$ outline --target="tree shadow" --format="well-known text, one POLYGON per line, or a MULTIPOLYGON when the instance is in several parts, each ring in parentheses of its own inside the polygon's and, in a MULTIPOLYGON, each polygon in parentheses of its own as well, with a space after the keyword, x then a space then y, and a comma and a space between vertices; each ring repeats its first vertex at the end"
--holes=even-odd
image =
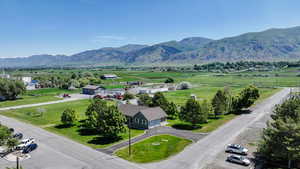
POLYGON ((198 125, 194 126, 190 124, 179 124, 181 123, 172 125, 173 128, 181 130, 193 130, 202 128, 203 127, 198 125))
POLYGON ((98 135, 99 133, 97 130, 88 128, 81 128, 76 131, 82 136, 89 136, 98 135))
POLYGON ((69 125, 65 124, 60 124, 55 126, 56 129, 60 129, 69 128, 74 126, 76 125, 71 125, 67 124, 69 125))
POLYGON ((233 113, 238 115, 245 114, 250 114, 252 111, 248 109, 244 109, 246 110, 241 110, 237 112, 233 113))
POLYGON ((99 137, 95 137, 91 140, 87 142, 90 144, 100 145, 104 145, 114 143, 118 141, 122 140, 122 137, 118 136, 118 137, 111 138, 100 136, 99 137))

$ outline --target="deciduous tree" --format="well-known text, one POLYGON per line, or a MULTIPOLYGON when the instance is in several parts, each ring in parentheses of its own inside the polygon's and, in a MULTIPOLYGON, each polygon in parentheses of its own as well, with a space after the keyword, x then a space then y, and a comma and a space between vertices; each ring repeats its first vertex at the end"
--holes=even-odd
POLYGON ((75 110, 68 108, 65 110, 64 111, 61 116, 61 122, 65 125, 69 126, 74 125, 74 124, 77 120, 77 115, 75 111, 75 110))
POLYGON ((86 112, 86 116, 88 117, 86 121, 87 122, 87 126, 98 131, 100 135, 101 135, 108 138, 115 138, 117 137, 119 133, 125 132, 126 128, 125 127, 125 122, 126 120, 123 114, 119 111, 117 107, 113 105, 109 106, 106 101, 98 99, 94 99, 88 107, 87 111, 86 112))

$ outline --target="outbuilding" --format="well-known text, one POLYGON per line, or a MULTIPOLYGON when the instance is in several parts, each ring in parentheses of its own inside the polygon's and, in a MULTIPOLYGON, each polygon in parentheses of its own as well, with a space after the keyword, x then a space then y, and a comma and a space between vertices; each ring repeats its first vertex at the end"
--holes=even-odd
POLYGON ((149 129, 157 126, 161 126, 166 124, 167 114, 159 107, 152 107, 140 106, 128 104, 122 104, 117 108, 126 116, 128 125, 132 128, 141 129, 149 129))
POLYGON ((101 79, 107 80, 108 79, 116 79, 119 77, 117 75, 113 74, 105 74, 101 76, 101 79))
POLYGON ((100 86, 90 85, 88 85, 82 88, 82 93, 85 94, 90 95, 94 95, 98 93, 100 93, 98 92, 102 89, 101 88, 100 86))

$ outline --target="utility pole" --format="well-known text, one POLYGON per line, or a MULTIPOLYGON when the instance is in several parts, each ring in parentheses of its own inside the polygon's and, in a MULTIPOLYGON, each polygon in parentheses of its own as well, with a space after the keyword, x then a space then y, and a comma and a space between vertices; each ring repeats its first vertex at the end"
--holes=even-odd
POLYGON ((129 158, 131 155, 131 120, 133 119, 129 118, 128 122, 129 134, 129 158))
POLYGON ((19 157, 17 155, 16 160, 16 169, 20 169, 19 161, 19 157))

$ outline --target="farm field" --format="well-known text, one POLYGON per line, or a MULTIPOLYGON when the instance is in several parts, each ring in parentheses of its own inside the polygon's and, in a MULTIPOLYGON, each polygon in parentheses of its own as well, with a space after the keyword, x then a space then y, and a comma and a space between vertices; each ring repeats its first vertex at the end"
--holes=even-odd
POLYGON ((185 147, 192 143, 192 141, 185 139, 169 135, 157 135, 159 136, 154 136, 144 140, 136 143, 132 145, 132 154, 130 157, 128 154, 128 147, 119 150, 114 154, 126 160, 138 163, 146 163, 158 161, 163 160, 182 151, 185 147))

